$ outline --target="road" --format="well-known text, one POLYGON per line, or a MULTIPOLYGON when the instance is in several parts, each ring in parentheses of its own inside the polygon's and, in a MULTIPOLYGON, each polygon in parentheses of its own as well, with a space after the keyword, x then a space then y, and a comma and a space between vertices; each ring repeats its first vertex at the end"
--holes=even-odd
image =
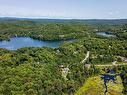
POLYGON ((96 65, 94 66, 101 67, 106 67, 119 66, 123 66, 127 65, 127 63, 123 63, 125 64, 119 64, 111 65, 113 64, 109 65, 96 65))
MULTIPOLYGON (((127 65, 127 63, 123 63, 125 64, 112 64, 100 65, 96 65, 94 66, 101 67, 106 67, 119 66, 123 66, 127 65)), ((81 61, 81 63, 85 63, 87 59, 88 59, 90 55, 90 51, 87 51, 86 57, 81 61)))
POLYGON ((82 63, 87 62, 85 61, 89 58, 90 52, 91 51, 87 51, 87 53, 85 59, 84 59, 80 62, 82 63))

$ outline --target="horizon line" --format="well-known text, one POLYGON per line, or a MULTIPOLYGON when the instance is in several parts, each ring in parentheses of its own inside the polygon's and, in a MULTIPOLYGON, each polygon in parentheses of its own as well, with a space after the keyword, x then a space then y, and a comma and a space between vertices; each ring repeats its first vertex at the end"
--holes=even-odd
POLYGON ((63 20, 61 19, 66 20, 122 20, 127 19, 127 18, 80 18, 66 17, 27 17, 13 16, 0 16, 0 18, 11 18, 24 19, 54 19, 63 20))

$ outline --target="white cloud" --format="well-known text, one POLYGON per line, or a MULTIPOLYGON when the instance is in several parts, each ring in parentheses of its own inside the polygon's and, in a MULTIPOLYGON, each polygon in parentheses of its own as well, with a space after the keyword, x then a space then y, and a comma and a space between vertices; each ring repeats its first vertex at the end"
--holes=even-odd
POLYGON ((39 9, 41 10, 36 9, 32 9, 22 8, 18 7, 17 9, 17 7, 9 6, 0 6, 0 16, 9 16, 24 17, 60 17, 68 15, 67 14, 67 13, 62 11, 60 12, 55 11, 51 10, 47 10, 39 9))

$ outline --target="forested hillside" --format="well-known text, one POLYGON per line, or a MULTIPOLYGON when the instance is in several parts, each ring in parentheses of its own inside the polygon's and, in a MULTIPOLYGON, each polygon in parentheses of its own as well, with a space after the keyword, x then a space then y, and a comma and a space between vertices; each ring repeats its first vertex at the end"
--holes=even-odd
MULTIPOLYGON (((59 48, 37 47, 27 47, 16 50, 8 50, 0 47, 0 94, 3 95, 73 95, 81 88, 85 82, 86 85, 88 80, 94 77, 101 78, 101 73, 107 73, 111 68, 116 72, 114 73, 120 74, 120 78, 122 79, 122 84, 124 88, 121 93, 126 95, 127 89, 127 70, 126 66, 127 62, 127 24, 112 24, 110 25, 106 23, 104 24, 85 24, 81 22, 68 22, 64 23, 53 22, 41 23, 37 21, 23 20, 9 20, 5 21, 0 21, 0 40, 2 41, 9 40, 14 37, 29 37, 40 40, 60 40, 75 39, 75 42, 64 42, 59 48), (115 35, 115 37, 107 37, 96 34, 99 32, 105 32, 109 34, 115 35), (114 66, 109 67, 105 65, 113 65, 114 66), (106 67, 102 67, 103 64, 106 67), (116 64, 121 65, 120 67, 116 64), (125 64, 123 66, 120 64, 125 64)), ((88 95, 94 95, 89 93, 88 95)), ((115 95, 117 94, 112 94, 115 95)))

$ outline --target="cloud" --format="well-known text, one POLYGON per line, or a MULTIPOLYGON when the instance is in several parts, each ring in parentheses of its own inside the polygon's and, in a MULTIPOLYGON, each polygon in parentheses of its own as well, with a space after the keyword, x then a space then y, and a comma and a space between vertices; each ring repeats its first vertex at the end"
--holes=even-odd
POLYGON ((36 9, 32 9, 28 8, 30 9, 26 8, 17 7, 15 6, 16 7, 12 6, 0 6, 0 16, 9 16, 24 17, 60 17, 68 15, 66 14, 68 13, 61 11, 62 12, 58 12, 53 10, 48 10, 40 9, 42 10, 36 9))

